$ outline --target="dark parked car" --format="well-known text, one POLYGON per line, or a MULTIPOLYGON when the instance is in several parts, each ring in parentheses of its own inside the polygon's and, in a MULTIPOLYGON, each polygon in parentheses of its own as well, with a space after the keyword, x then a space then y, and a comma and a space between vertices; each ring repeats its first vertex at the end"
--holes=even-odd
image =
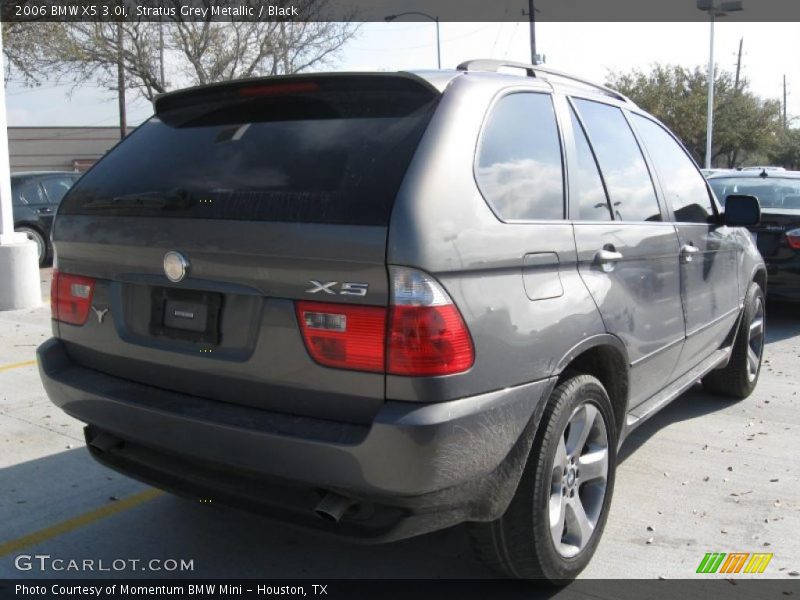
POLYGON ((766 269, 744 225, 758 223, 758 202, 752 197, 730 198, 723 214, 695 163, 667 129, 616 91, 531 65, 514 65, 524 76, 499 72, 507 63, 473 60, 455 70, 413 73, 319 74, 240 81, 174 92, 157 98, 156 113, 79 180, 62 203, 53 234, 58 256, 52 299, 54 337, 37 349, 41 375, 51 401, 84 422, 88 449, 98 461, 133 477, 178 493, 243 507, 341 536, 384 542, 468 522, 477 552, 487 563, 510 575, 561 581, 578 575, 595 551, 608 514, 619 446, 630 432, 697 381, 730 398, 745 398, 757 385, 763 344, 766 269))
POLYGON ((759 174, 744 171, 730 174, 718 175, 709 178, 709 183, 720 201, 724 204, 727 196, 733 194, 743 194, 755 196, 759 199, 762 213, 760 224, 750 228, 767 266, 769 277, 769 297, 786 301, 800 302, 800 172, 779 170, 764 170, 759 174))
POLYGON ((81 174, 73 172, 26 172, 12 174, 11 180, 14 226, 16 231, 26 233, 29 238, 37 244, 40 266, 53 256, 50 242, 50 234, 54 216, 61 200, 81 174))

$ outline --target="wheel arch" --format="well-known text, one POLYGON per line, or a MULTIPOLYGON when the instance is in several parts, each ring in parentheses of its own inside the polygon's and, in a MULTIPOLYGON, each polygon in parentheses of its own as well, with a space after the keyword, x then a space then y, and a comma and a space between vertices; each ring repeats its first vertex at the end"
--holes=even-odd
POLYGON ((766 269, 764 265, 758 265, 754 270, 751 276, 751 281, 752 281, 759 285, 766 296, 767 288, 767 273, 766 269))
POLYGON ((626 348, 620 339, 610 334, 600 334, 583 340, 572 348, 558 363, 555 372, 560 382, 573 373, 578 372, 595 376, 602 383, 610 397, 615 414, 617 437, 622 435, 628 406, 629 390, 629 376, 630 364, 626 348))

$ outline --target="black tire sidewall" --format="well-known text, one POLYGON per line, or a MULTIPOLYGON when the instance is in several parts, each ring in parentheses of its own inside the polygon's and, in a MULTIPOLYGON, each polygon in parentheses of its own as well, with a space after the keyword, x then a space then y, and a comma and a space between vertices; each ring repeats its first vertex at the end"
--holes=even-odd
POLYGON ((752 282, 746 296, 741 328, 735 344, 739 347, 735 348, 736 355, 734 359, 739 363, 734 366, 741 371, 742 383, 748 396, 757 386, 760 376, 760 372, 763 365, 763 354, 766 340, 762 338, 762 345, 758 368, 754 380, 750 381, 748 376, 749 370, 747 359, 749 344, 749 328, 756 309, 757 301, 761 300, 764 316, 764 331, 762 335, 766 336, 766 302, 763 292, 758 284, 752 282))
POLYGON ((549 418, 547 423, 543 423, 533 449, 541 455, 541 460, 529 460, 529 466, 535 466, 533 477, 533 499, 531 506, 533 513, 533 537, 539 562, 544 576, 551 581, 565 583, 573 579, 584 569, 591 559, 602 536, 613 494, 617 456, 616 450, 618 435, 611 402, 601 382, 590 375, 579 375, 563 382, 554 392, 552 411, 545 415, 549 418), (576 557, 566 558, 558 553, 553 543, 549 527, 549 506, 551 470, 557 448, 558 434, 563 432, 575 408, 586 402, 590 402, 599 409, 605 421, 609 442, 609 465, 606 492, 601 513, 594 533, 588 545, 576 557), (548 430, 556 435, 547 435, 548 430))

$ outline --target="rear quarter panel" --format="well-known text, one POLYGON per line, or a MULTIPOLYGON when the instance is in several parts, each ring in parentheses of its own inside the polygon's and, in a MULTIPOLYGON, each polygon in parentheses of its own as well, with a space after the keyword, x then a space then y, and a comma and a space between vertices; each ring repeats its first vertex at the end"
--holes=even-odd
POLYGON ((433 274, 445 287, 462 314, 473 338, 476 360, 470 371, 448 377, 426 378, 387 377, 387 399, 416 401, 441 401, 527 383, 554 375, 559 361, 582 340, 605 331, 594 304, 578 274, 573 227, 567 220, 532 223, 501 223, 479 192, 473 173, 475 152, 484 118, 493 99, 507 89, 549 92, 542 84, 519 85, 519 77, 481 75, 480 79, 466 75, 453 80, 445 93, 412 162, 394 208, 390 228, 386 262, 419 268, 433 274), (549 291, 539 295, 530 285, 542 286, 549 291), (523 276, 527 278, 529 288, 526 293, 523 276))

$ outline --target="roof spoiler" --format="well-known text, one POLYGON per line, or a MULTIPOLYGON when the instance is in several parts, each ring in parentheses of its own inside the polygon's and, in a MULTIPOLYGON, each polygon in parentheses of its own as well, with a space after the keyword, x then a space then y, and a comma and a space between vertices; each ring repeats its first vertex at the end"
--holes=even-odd
POLYGON ((432 99, 442 93, 423 78, 408 72, 386 73, 346 73, 317 73, 242 79, 187 88, 158 95, 153 102, 154 112, 158 116, 173 110, 209 104, 224 104, 237 102, 247 98, 291 96, 349 89, 360 89, 391 92, 417 92, 423 94, 429 94, 432 99))

